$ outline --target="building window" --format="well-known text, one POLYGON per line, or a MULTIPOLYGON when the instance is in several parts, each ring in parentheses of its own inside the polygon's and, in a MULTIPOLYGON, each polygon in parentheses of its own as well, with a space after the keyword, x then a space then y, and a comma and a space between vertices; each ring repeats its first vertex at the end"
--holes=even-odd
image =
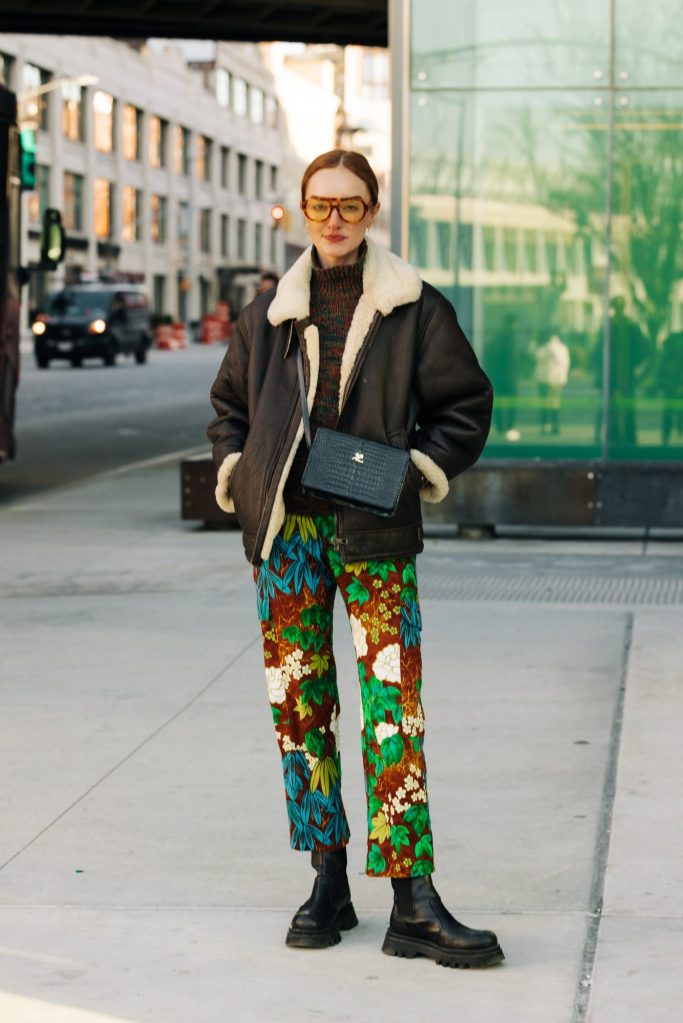
POLYGON ((11 56, 0 52, 0 84, 3 84, 6 88, 11 88, 12 71, 14 63, 14 58, 11 56))
POLYGON ((241 218, 237 222, 237 257, 240 259, 246 259, 246 247, 247 221, 241 218))
POLYGON ((264 166, 262 161, 258 160, 255 163, 255 194, 256 198, 263 198, 263 174, 264 166))
POLYGON ((253 86, 249 91, 249 108, 250 118, 254 124, 263 124, 264 120, 264 93, 262 89, 253 86))
POLYGON ((273 96, 266 96, 265 101, 265 121, 267 128, 276 129, 278 125, 279 108, 278 101, 273 96))
POLYGON ((63 224, 66 229, 82 231, 83 227, 83 176, 65 171, 64 177, 63 214, 63 224))
POLYGON ((270 169, 270 191, 275 194, 277 193, 278 179, 278 169, 276 166, 272 165, 270 169))
POLYGON ((167 200, 165 196, 161 196, 153 193, 150 197, 150 208, 151 212, 150 233, 151 240, 156 243, 161 243, 165 241, 167 236, 167 231, 166 227, 167 219, 167 200))
POLYGON ((151 166, 158 168, 165 167, 167 162, 166 157, 168 122, 153 114, 149 121, 149 161, 151 166))
POLYGON ((209 280, 200 275, 198 279, 199 289, 200 316, 208 315, 207 314, 209 310, 210 292, 210 284, 209 280))
POLYGON ((211 181, 212 140, 200 134, 197 138, 196 169, 196 173, 199 180, 211 181))
POLYGON ((238 156, 238 191, 240 195, 247 195, 247 181, 248 159, 246 155, 240 153, 238 156))
POLYGON ((153 311, 158 315, 163 315, 166 311, 166 277, 163 275, 154 275, 153 280, 153 311))
POLYGON ((93 184, 94 203, 93 214, 94 229, 97 239, 110 239, 112 235, 113 211, 113 183, 105 179, 95 178, 93 184))
POLYGON ((36 165, 36 186, 35 191, 29 194, 29 199, 28 204, 30 221, 34 223, 40 223, 45 210, 49 205, 49 179, 50 171, 49 167, 41 165, 36 165))
POLYGON ((173 168, 175 173, 179 175, 188 175, 190 163, 189 154, 190 131, 182 126, 174 125, 173 142, 173 168))
POLYGON ((62 133, 64 137, 72 141, 84 141, 84 121, 83 88, 74 81, 66 81, 61 84, 62 106, 61 117, 62 133))
POLYGON ((132 186, 125 186, 122 191, 122 239, 127 242, 133 242, 141 239, 142 193, 132 186))
POLYGON ((113 118, 114 98, 109 94, 99 90, 94 93, 93 100, 94 124, 94 145, 97 150, 104 153, 109 153, 113 151, 113 118))
POLYGON ((223 68, 217 68, 215 81, 216 89, 216 98, 218 105, 224 108, 229 108, 230 104, 230 93, 231 77, 229 72, 223 68))
POLYGON ((211 253, 211 209, 202 209, 200 212, 200 250, 205 253, 211 253))
POLYGON ((229 147, 222 146, 220 153, 220 181, 221 187, 226 189, 230 187, 230 173, 229 169, 230 155, 230 151, 229 147))
POLYGON ((180 242, 186 245, 188 243, 190 231, 190 220, 189 203, 182 201, 178 203, 177 237, 180 242))
MULTIPOLYGON (((33 121, 37 121, 38 127, 43 130, 49 130, 49 93, 39 93, 34 96, 27 96, 25 103, 26 119, 33 121)), ((50 82, 52 77, 50 72, 30 63, 26 63, 23 67, 23 75, 22 92, 29 93, 39 90, 50 82)))
POLYGON ((229 216, 226 214, 222 214, 220 224, 220 253, 222 257, 229 257, 229 216))
POLYGON ((261 263, 263 256, 262 250, 263 234, 263 228, 261 224, 257 223, 254 226, 254 260, 257 264, 261 263))
POLYGON ((233 108, 236 114, 240 116, 246 116, 248 111, 248 89, 247 84, 243 78, 235 78, 233 82, 233 108))
POLYGON ((370 53, 366 53, 363 59, 363 81, 361 89, 361 98, 366 99, 387 99, 389 94, 388 87, 389 71, 388 56, 385 50, 379 50, 370 53))
POLYGON ((142 115, 141 111, 131 104, 125 104, 123 108, 122 119, 122 138, 123 154, 126 159, 131 160, 139 160, 141 156, 141 137, 142 115))

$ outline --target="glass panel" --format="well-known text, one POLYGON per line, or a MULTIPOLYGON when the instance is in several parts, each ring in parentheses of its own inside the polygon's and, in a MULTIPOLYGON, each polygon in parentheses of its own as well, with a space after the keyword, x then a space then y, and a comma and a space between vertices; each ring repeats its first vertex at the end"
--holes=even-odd
MULTIPOLYGON (((575 0, 571 3, 550 3, 546 0, 520 0, 512 4, 504 0, 460 0, 456 3, 445 3, 441 0, 412 0, 412 79, 417 87, 492 88, 507 86, 591 86, 609 81, 610 0, 575 0)), ((643 18, 648 17, 649 8, 641 7, 643 18)), ((673 7, 674 0, 668 0, 667 5, 673 7)))
POLYGON ((649 87, 665 85, 683 86, 683 22, 681 16, 683 12, 680 0, 658 0, 656 4, 644 5, 641 0, 616 0, 615 83, 618 87, 643 86, 649 87))
POLYGON ((594 93, 515 92, 474 94, 445 92, 414 95, 411 141, 410 260, 455 306, 464 329, 492 379, 496 394, 494 421, 486 455, 497 457, 595 457, 601 452, 602 406, 595 366, 596 345, 601 352, 606 270, 607 107, 594 105, 594 93))
POLYGON ((613 220, 612 233, 613 263, 610 310, 608 452, 613 459, 662 459, 683 457, 683 197, 683 93, 632 92, 628 106, 617 106, 615 115, 613 220))

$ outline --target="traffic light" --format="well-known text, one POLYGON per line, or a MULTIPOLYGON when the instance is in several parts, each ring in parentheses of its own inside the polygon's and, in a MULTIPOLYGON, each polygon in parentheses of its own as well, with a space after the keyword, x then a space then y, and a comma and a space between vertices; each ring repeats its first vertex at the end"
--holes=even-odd
POLYGON ((60 211, 48 207, 43 216, 41 238, 41 266, 48 267, 53 267, 63 260, 65 255, 65 234, 62 224, 60 211))
POLYGON ((271 207, 271 215, 275 229, 281 227, 287 228, 289 221, 289 215, 283 205, 278 203, 271 207))
POLYGON ((33 191, 36 187, 36 153, 37 149, 36 140, 36 133, 34 129, 30 128, 23 128, 20 132, 21 158, 21 187, 22 191, 33 191))

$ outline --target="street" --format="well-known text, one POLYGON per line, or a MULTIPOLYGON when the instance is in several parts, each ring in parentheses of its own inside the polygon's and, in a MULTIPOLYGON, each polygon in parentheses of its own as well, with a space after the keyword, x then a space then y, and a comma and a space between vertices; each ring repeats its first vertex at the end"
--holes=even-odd
POLYGON ((131 359, 119 356, 115 368, 104 367, 99 361, 89 360, 79 369, 73 369, 69 363, 53 363, 48 370, 37 370, 31 355, 24 344, 17 401, 17 458, 0 466, 0 508, 48 490, 87 479, 102 472, 154 457, 209 446, 203 433, 213 413, 207 395, 225 350, 222 346, 194 346, 182 351, 150 351, 147 365, 139 366, 131 359))

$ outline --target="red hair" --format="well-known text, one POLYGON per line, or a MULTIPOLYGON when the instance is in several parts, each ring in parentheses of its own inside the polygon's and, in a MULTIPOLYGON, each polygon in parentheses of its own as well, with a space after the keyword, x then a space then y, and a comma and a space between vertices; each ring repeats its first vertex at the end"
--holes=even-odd
POLYGON ((301 196, 303 201, 306 197, 306 188, 311 177, 319 170, 333 168, 340 166, 344 167, 354 174, 366 184, 370 197, 370 203, 372 207, 378 202, 379 188, 376 176, 365 156, 357 151, 339 149, 334 149, 318 156, 308 165, 303 174, 301 185, 301 196))

